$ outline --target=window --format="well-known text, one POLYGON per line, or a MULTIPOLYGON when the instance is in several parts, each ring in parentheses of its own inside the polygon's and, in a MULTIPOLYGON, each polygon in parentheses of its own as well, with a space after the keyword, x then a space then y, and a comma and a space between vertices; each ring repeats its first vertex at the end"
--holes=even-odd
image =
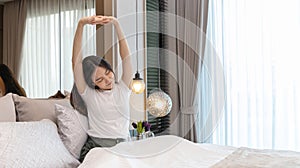
POLYGON ((224 71, 226 78, 226 102, 223 121, 214 133, 213 142, 221 144, 236 146, 246 146, 256 148, 266 148, 292 150, 300 150, 299 123, 299 111, 300 79, 298 73, 300 71, 297 58, 300 54, 298 47, 300 36, 300 2, 296 0, 279 1, 265 0, 234 0, 218 2, 214 0, 210 2, 209 23, 207 37, 213 43, 224 66, 224 71))
MULTIPOLYGON (((161 49, 166 47, 166 41, 164 35, 160 33, 154 32, 147 32, 147 91, 148 96, 153 89, 159 88, 167 93, 166 74, 165 70, 160 69, 160 61, 163 57, 164 53, 161 49)), ((160 30, 165 29, 165 25, 166 21, 165 18, 159 15, 159 12, 163 12, 166 11, 167 3, 166 1, 152 0, 146 0, 147 16, 147 30, 160 30)), ((155 117, 148 113, 148 121, 151 125, 151 130, 157 135, 168 134, 168 129, 170 125, 170 116, 168 115, 164 117, 155 117)), ((162 30, 157 32, 163 32, 162 30)))
MULTIPOLYGON (((66 90, 70 92, 73 85, 73 81, 72 64, 71 60, 72 56, 72 45, 77 23, 82 16, 95 15, 94 0, 66 0, 44 1, 38 1, 32 1, 28 2, 26 26, 23 50, 22 52, 23 58, 20 73, 20 77, 19 81, 26 91, 28 97, 39 97, 44 98, 54 94, 59 90, 66 90)), ((95 41, 95 28, 86 26, 84 31, 83 50, 84 55, 96 54, 95 41)))

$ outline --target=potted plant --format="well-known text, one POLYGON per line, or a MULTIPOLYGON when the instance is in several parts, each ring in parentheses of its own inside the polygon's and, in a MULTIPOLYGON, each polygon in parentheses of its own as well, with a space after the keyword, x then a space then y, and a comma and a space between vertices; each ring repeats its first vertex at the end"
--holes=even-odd
POLYGON ((154 133, 150 131, 151 125, 151 124, 146 121, 138 121, 137 123, 133 122, 132 125, 136 130, 137 132, 137 137, 138 141, 140 139, 144 139, 150 137, 154 137, 154 133))

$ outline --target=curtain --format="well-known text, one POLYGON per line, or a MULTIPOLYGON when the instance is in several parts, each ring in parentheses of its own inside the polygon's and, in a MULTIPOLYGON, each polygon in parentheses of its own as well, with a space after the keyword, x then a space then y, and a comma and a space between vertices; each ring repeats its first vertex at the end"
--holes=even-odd
POLYGON ((26 22, 26 11, 27 9, 26 0, 16 0, 14 1, 5 3, 4 5, 3 20, 3 63, 10 67, 10 68, 18 79, 19 76, 20 68, 20 66, 22 59, 21 55, 22 51, 24 36, 26 22))
POLYGON ((207 23, 208 4, 208 0, 192 0, 186 1, 182 0, 168 1, 168 12, 170 13, 168 19, 169 24, 167 48, 170 55, 164 59, 165 61, 167 71, 172 75, 168 77, 169 91, 173 103, 173 107, 171 113, 171 133, 185 138, 192 141, 196 142, 200 141, 196 125, 199 112, 199 96, 197 86, 198 81, 199 69, 202 65, 205 42, 205 35, 207 23))
POLYGON ((299 133, 300 125, 299 121, 300 97, 300 78, 297 72, 300 70, 297 59, 300 54, 298 47, 300 40, 300 2, 297 0, 278 1, 268 0, 231 0, 220 3, 215 1, 211 1, 209 11, 208 38, 215 47, 219 59, 223 64, 226 81, 225 87, 226 99, 222 119, 212 137, 212 142, 220 144, 235 146, 246 146, 256 148, 267 148, 274 149, 295 150, 300 151, 300 137, 299 133))
MULTIPOLYGON (((73 39, 77 25, 77 23, 81 17, 95 14, 94 4, 94 0, 50 0, 28 0, 25 38, 20 79, 21 85, 25 88, 26 92, 29 97, 48 97, 54 94, 59 90, 66 90, 70 92, 73 84, 73 76, 71 64, 73 39)), ((84 55, 96 53, 95 44, 95 28, 91 26, 87 26, 84 33, 83 50, 84 55)))

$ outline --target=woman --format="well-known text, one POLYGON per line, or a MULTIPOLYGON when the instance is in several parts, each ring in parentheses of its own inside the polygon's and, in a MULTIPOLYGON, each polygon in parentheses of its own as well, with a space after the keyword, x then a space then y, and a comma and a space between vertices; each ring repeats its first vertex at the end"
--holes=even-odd
POLYGON ((10 69, 9 68, 9 67, 4 64, 0 64, 0 96, 3 96, 7 94, 8 93, 12 93, 16 94, 20 96, 25 96, 26 98, 26 94, 24 90, 20 85, 16 79, 15 79, 14 75, 10 69))
POLYGON ((116 18, 109 16, 91 16, 80 19, 77 28, 74 39, 73 48, 72 62, 75 84, 75 89, 83 100, 81 105, 85 105, 88 113, 89 129, 87 133, 89 136, 87 141, 81 151, 80 161, 82 161, 89 150, 94 147, 110 147, 115 145, 120 142, 125 141, 129 136, 129 97, 131 92, 130 88, 130 84, 132 77, 132 68, 129 49, 118 21, 116 18), (123 72, 121 82, 115 82, 115 75, 109 63, 100 57, 98 56, 88 56, 82 60, 82 54, 81 50, 82 46, 82 37, 84 26, 88 24, 94 25, 99 24, 104 25, 112 22, 116 30, 119 41, 119 50, 122 61, 122 68, 123 72))

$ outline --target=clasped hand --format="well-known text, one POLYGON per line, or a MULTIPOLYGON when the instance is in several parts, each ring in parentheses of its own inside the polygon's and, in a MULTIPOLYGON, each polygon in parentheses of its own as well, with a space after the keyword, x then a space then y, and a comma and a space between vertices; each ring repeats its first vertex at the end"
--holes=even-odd
POLYGON ((98 15, 96 16, 91 16, 85 17, 80 20, 81 23, 86 24, 96 25, 98 24, 103 25, 111 22, 114 23, 118 20, 115 17, 111 16, 106 16, 98 15))

